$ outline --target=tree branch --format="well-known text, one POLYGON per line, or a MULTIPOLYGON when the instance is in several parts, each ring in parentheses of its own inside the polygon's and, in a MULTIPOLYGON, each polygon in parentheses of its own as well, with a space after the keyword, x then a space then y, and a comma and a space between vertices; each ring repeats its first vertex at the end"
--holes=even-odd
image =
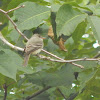
POLYGON ((25 7, 25 5, 22 5, 13 9, 11 9, 5 13, 9 14, 8 13, 18 9, 21 8, 25 7))
POLYGON ((33 98, 42 93, 51 88, 49 85, 48 87, 46 87, 39 91, 30 96, 26 97, 26 99, 24 100, 29 100, 33 98))
POLYGON ((46 51, 46 50, 43 49, 41 50, 51 56, 60 60, 65 60, 51 53, 46 51))
MULTIPOLYGON (((7 12, 1 9, 0 8, 0 12, 4 13, 5 15, 13 25, 16 30, 24 39, 28 40, 28 38, 19 30, 17 26, 7 13, 7 12)), ((16 9, 15 8, 15 10, 16 10, 16 9)))
POLYGON ((72 62, 83 61, 100 61, 100 58, 84 58, 71 60, 60 60, 52 59, 52 58, 41 55, 37 55, 38 57, 45 60, 49 60, 55 62, 66 63, 70 63, 75 66, 82 68, 85 68, 83 66, 72 62))
POLYGON ((73 65, 79 67, 82 69, 84 68, 84 66, 71 62, 69 62, 73 65))
POLYGON ((16 50, 23 51, 24 51, 24 49, 19 47, 15 46, 7 41, 3 36, 1 32, 0 33, 0 39, 6 44, 12 48, 16 50))
POLYGON ((38 55, 40 58, 52 61, 56 62, 60 62, 67 63, 80 61, 100 61, 100 58, 95 59, 97 58, 84 58, 86 59, 83 58, 79 59, 67 60, 56 60, 49 57, 46 57, 42 55, 38 55))
POLYGON ((6 100, 7 96, 7 90, 8 86, 7 88, 6 83, 3 84, 4 92, 4 96, 3 100, 6 100))

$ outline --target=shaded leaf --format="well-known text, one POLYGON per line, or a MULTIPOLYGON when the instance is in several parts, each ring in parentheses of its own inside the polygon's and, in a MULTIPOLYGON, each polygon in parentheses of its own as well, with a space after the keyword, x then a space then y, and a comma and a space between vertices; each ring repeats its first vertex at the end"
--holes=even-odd
POLYGON ((16 80, 16 78, 17 70, 18 70, 22 71, 26 73, 31 73, 29 74, 33 73, 32 69, 30 68, 23 68, 22 65, 23 61, 21 57, 19 55, 12 51, 8 49, 1 49, 2 53, 0 53, 0 73, 6 76, 15 80, 16 80))
POLYGON ((0 73, 15 80, 16 80, 17 67, 22 60, 19 61, 17 60, 21 58, 16 54, 10 50, 8 49, 3 49, 3 52, 5 53, 1 54, 0 55, 0 73))
POLYGON ((81 38, 84 33, 85 35, 85 29, 87 25, 87 23, 85 22, 81 22, 77 27, 74 32, 73 31, 72 38, 73 38, 75 43, 77 43, 81 38))
POLYGON ((78 79, 80 82, 80 93, 81 91, 85 86, 88 81, 93 78, 95 74, 97 71, 98 70, 94 70, 88 69, 86 70, 82 71, 84 72, 79 73, 78 78, 78 79))
POLYGON ((69 66, 67 66, 67 64, 64 66, 59 70, 54 72, 48 73, 49 72, 45 72, 41 71, 43 72, 38 72, 38 73, 27 76, 26 76, 28 80, 34 84, 42 85, 51 86, 60 86, 64 85, 67 86, 71 86, 72 83, 74 79, 74 76, 72 68, 69 66))
POLYGON ((100 26, 99 28, 100 24, 100 18, 96 16, 89 16, 88 18, 88 22, 89 22, 93 31, 95 37, 99 42, 100 44, 100 26))

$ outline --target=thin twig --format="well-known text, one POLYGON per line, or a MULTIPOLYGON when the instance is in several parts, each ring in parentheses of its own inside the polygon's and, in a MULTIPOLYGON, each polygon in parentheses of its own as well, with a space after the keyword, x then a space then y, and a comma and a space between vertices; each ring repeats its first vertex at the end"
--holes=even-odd
MULTIPOLYGON (((62 61, 66 62, 67 61, 51 53, 46 51, 43 49, 42 50, 42 51, 50 55, 51 56, 52 56, 60 60, 61 61, 62 61)), ((82 68, 85 68, 83 66, 72 62, 68 62, 75 66, 82 68)), ((58 62, 58 61, 57 60, 57 62, 58 62)))
POLYGON ((25 7, 25 5, 22 5, 13 9, 11 9, 5 13, 8 13, 18 9, 21 8, 25 7))
POLYGON ((39 91, 35 93, 31 96, 26 97, 26 99, 24 100, 29 100, 33 98, 42 93, 51 88, 49 85, 48 87, 46 87, 39 91))
POLYGON ((4 13, 9 20, 13 25, 16 30, 24 39, 28 40, 28 38, 19 30, 17 26, 7 13, 7 12, 1 9, 0 8, 0 12, 4 13))
POLYGON ((52 58, 41 55, 36 55, 41 59, 43 59, 48 60, 54 62, 66 63, 70 63, 75 66, 82 68, 81 69, 85 68, 83 66, 75 63, 72 63, 76 61, 71 62, 73 61, 69 60, 63 60, 65 59, 60 60, 52 59, 52 58))
POLYGON ((67 100, 65 96, 59 88, 57 88, 57 89, 61 95, 62 95, 65 100, 67 100))
POLYGON ((61 58, 47 51, 43 49, 42 50, 42 51, 53 57, 54 57, 60 60, 65 60, 61 58))
POLYGON ((73 65, 79 67, 82 69, 84 68, 84 66, 71 62, 69 62, 73 65))
POLYGON ((73 63, 71 62, 84 61, 100 61, 100 58, 96 59, 97 58, 87 58, 83 59, 85 58, 71 60, 63 60, 65 61, 61 60, 56 60, 49 57, 44 56, 42 55, 38 55, 40 58, 52 61, 57 62, 70 63, 70 62, 73 63))

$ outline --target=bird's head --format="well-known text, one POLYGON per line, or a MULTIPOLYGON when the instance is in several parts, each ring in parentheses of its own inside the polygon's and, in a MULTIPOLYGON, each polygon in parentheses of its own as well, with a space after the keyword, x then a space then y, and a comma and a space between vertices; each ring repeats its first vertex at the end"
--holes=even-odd
POLYGON ((38 37, 44 39, 46 38, 43 37, 39 34, 35 34, 32 36, 38 37))

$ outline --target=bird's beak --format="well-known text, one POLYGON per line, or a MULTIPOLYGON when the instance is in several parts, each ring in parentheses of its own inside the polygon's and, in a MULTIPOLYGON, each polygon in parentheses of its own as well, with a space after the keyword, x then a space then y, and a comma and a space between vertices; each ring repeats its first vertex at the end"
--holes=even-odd
POLYGON ((45 37, 41 37, 43 39, 47 39, 45 37))

